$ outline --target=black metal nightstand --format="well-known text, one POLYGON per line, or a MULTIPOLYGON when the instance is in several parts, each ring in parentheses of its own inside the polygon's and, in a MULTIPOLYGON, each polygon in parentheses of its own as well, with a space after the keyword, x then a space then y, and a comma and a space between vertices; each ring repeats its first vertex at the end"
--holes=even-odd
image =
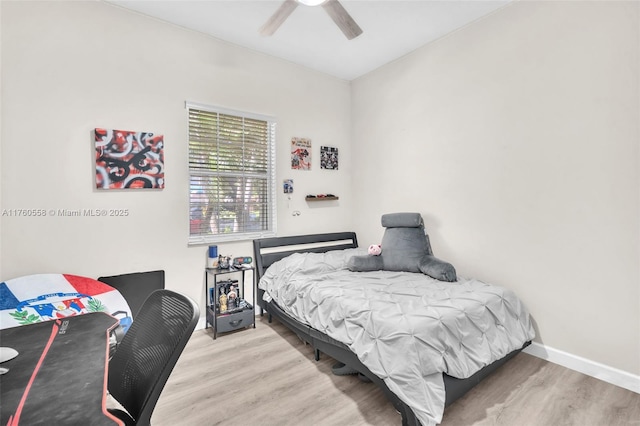
POLYGON ((218 334, 252 326, 255 329, 255 310, 256 276, 254 267, 231 267, 226 269, 216 268, 205 268, 205 299, 207 303, 205 329, 210 325, 213 329, 213 338, 216 339, 218 334), (251 272, 251 301, 245 299, 246 283, 246 272, 251 272), (208 277, 213 276, 212 285, 208 277))

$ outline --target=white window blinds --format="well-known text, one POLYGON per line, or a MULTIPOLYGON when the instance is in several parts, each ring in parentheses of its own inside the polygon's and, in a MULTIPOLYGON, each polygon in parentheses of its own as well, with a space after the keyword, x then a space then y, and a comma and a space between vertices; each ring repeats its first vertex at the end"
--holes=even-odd
POLYGON ((203 244, 227 240, 243 240, 275 235, 275 122, 274 118, 187 103, 188 110, 190 195, 190 244, 203 244))

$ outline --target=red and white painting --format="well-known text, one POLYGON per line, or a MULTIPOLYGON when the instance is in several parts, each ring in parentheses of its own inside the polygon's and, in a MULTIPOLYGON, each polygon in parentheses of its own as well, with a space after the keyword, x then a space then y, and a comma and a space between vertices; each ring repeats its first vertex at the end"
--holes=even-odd
POLYGON ((128 189, 132 188, 163 189, 165 184, 164 171, 164 156, 163 152, 164 146, 163 135, 157 135, 153 133, 95 128, 96 184, 97 189, 128 189))

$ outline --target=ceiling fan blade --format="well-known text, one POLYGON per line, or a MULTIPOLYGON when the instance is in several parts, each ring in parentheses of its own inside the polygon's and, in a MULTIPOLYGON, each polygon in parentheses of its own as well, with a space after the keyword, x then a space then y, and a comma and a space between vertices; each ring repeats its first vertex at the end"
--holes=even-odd
POLYGON ((353 19, 338 0, 329 0, 321 5, 349 40, 350 40, 360 35, 363 31, 353 19))
POLYGON ((264 36, 269 36, 274 34, 275 32, 295 9, 298 5, 298 2, 294 0, 285 0, 279 8, 267 21, 259 30, 260 34, 264 36))

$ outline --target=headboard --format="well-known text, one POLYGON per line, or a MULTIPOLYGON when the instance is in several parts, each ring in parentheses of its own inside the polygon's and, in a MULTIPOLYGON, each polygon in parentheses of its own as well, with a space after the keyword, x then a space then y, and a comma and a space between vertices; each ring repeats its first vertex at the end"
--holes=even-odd
POLYGON ((305 252, 323 253, 323 252, 353 248, 358 248, 356 233, 352 232, 339 232, 337 233, 315 234, 296 236, 266 238, 253 240, 255 263, 256 261, 257 280, 259 280, 270 265, 279 260, 294 253, 305 252))

